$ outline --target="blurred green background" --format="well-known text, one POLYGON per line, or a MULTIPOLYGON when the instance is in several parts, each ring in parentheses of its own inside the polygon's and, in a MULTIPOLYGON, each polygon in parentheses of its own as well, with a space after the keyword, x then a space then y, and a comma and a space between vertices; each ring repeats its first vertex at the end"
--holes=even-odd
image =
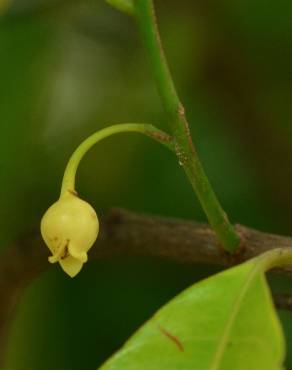
MULTIPOLYGON (((166 122, 147 61, 133 20, 113 9, 100 0, 0 0, 0 133, 0 246, 3 250, 20 235, 36 227, 44 211, 57 198, 63 170, 69 156, 79 142, 99 128, 112 123, 137 121, 154 123, 165 129, 166 122)), ((227 212, 233 221, 266 231, 291 235, 292 188, 292 104, 292 1, 252 0, 208 0, 186 1, 160 0, 156 2, 162 36, 181 98, 184 102, 194 138, 207 172, 227 212)), ((87 264, 80 275, 71 281, 56 265, 38 278, 27 290, 18 307, 10 338, 5 370, 72 370, 95 369, 114 351, 160 306, 189 285, 215 271, 209 267, 183 265, 152 259, 120 258, 114 260, 87 264)), ((100 215, 113 205, 141 212, 205 221, 204 216, 180 167, 165 149, 145 138, 130 134, 109 139, 92 150, 82 164, 78 176, 78 192, 93 204, 100 215)), ((292 314, 280 313, 287 337, 288 357, 287 368, 292 370, 292 314)), ((278 277, 270 279, 274 290, 292 293, 292 280, 278 277)))

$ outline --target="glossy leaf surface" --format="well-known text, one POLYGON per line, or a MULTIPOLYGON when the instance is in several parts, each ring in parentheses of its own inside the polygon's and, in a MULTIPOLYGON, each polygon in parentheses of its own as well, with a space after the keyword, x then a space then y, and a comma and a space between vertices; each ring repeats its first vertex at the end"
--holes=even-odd
POLYGON ((283 334, 275 311, 264 273, 264 258, 257 258, 243 264, 225 271, 192 286, 162 308, 127 342, 123 348, 101 367, 102 370, 166 370, 196 370, 256 370, 260 369, 271 370, 282 369, 285 350, 283 334))

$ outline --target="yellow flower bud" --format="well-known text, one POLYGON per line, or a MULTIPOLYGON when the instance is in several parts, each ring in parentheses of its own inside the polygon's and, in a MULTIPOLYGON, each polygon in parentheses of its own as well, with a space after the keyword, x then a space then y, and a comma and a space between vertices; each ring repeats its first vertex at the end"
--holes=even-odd
POLYGON ((94 243, 97 237, 99 229, 99 222, 95 211, 90 204, 77 197, 74 193, 67 192, 46 211, 41 221, 41 233, 44 240, 53 255, 49 257, 49 262, 54 263, 59 262, 62 268, 69 276, 73 277, 77 275, 81 269, 83 265, 87 260, 87 253, 94 243))
POLYGON ((75 189, 75 179, 77 170, 80 162, 89 149, 93 147, 98 142, 114 134, 125 132, 138 132, 146 135, 162 143, 172 150, 176 150, 173 139, 168 135, 149 124, 129 123, 110 126, 96 132, 83 141, 72 154, 67 164, 64 174, 62 182, 60 199, 49 208, 43 217, 41 223, 41 232, 44 240, 51 251, 53 255, 48 259, 52 263, 59 262, 64 271, 72 277, 78 274, 84 264, 87 260, 87 252, 94 243, 97 237, 99 229, 99 225, 97 216, 93 208, 86 202, 78 198, 76 194, 71 189, 75 189))

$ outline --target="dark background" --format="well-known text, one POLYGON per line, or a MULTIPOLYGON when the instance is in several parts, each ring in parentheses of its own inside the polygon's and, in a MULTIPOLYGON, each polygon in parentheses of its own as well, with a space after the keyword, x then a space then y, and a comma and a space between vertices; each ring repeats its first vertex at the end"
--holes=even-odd
MULTIPOLYGON (((92 132, 111 123, 128 122, 150 122, 165 129, 166 123, 147 60, 133 20, 100 1, 56 0, 1 0, 0 28, 0 244, 2 251, 14 240, 29 230, 36 228, 44 211, 58 196, 62 174, 67 160, 76 146, 92 132)), ((185 104, 194 139, 211 181, 232 221, 270 232, 292 235, 292 167, 291 163, 292 141, 292 2, 287 0, 221 0, 171 1, 156 1, 162 36, 181 98, 185 104)), ((75 279, 69 279, 57 265, 38 278, 27 290, 18 308, 10 339, 5 370, 76 370, 95 369, 114 351, 160 306, 182 290, 215 270, 200 266, 190 266, 149 259, 120 258, 115 260, 89 263, 75 279)), ((82 164, 78 173, 78 189, 81 196, 91 202, 100 215, 112 206, 124 207, 135 211, 205 221, 205 217, 181 169, 172 156, 162 147, 139 135, 129 134, 109 139, 92 150, 82 164)), ((281 313, 290 352, 287 368, 292 369, 292 314, 281 313)), ((291 280, 273 277, 272 284, 276 291, 292 292, 291 280)))

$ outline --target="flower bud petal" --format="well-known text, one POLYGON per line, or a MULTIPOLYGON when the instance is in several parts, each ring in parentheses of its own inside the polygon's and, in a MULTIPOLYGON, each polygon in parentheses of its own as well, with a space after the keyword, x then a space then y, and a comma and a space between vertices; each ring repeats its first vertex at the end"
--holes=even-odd
POLYGON ((62 260, 60 260, 60 264, 63 270, 72 278, 76 276, 80 271, 82 268, 83 264, 84 263, 79 260, 71 256, 68 256, 68 257, 62 260))
POLYGON ((76 247, 71 243, 70 242, 69 249, 69 254, 73 257, 84 263, 87 262, 88 258, 87 253, 83 251, 78 250, 78 248, 74 248, 76 247))

